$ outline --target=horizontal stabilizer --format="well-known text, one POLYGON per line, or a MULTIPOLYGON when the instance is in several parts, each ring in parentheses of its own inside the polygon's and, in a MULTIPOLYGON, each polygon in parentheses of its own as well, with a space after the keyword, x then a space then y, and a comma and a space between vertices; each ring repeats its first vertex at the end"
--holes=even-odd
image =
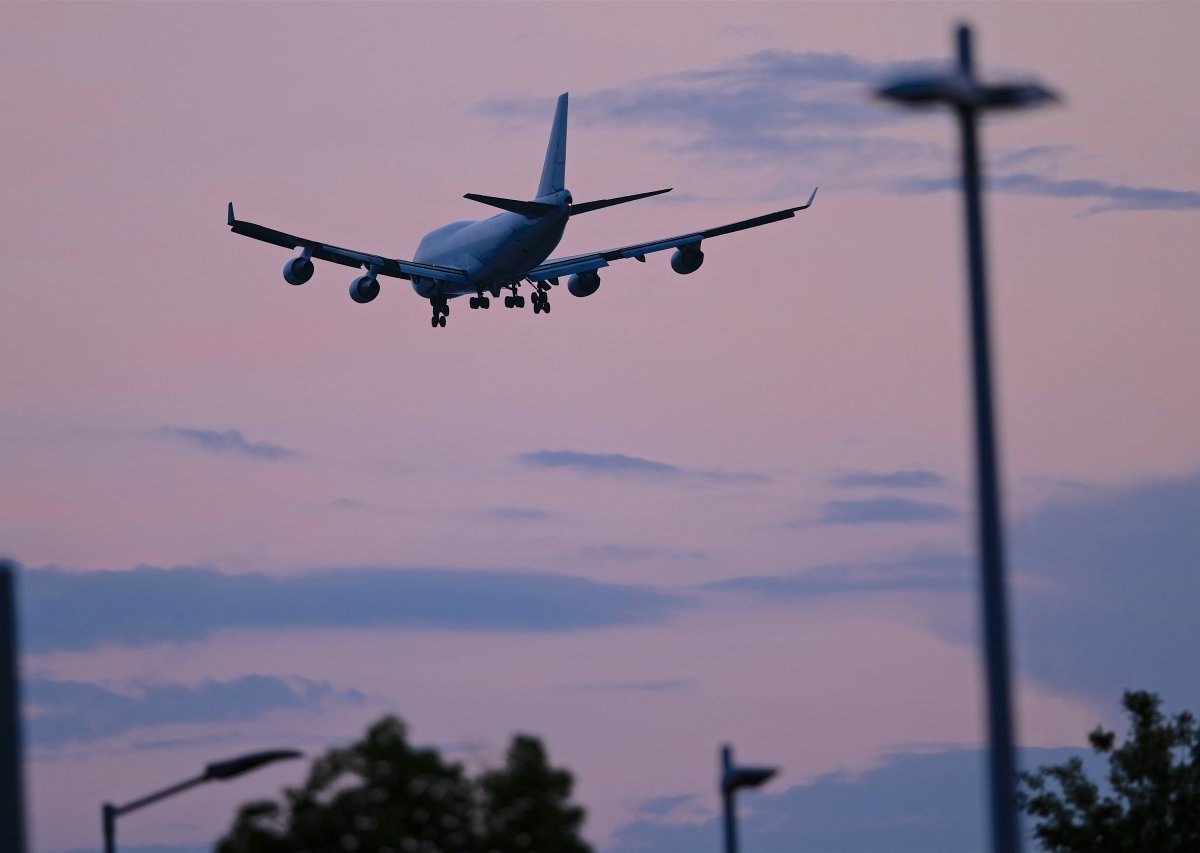
POLYGON ((531 218, 536 218, 544 215, 556 209, 555 205, 532 201, 526 201, 489 196, 472 193, 467 193, 463 197, 472 200, 531 218))
POLYGON ((604 208, 670 192, 672 188, 658 190, 631 195, 610 199, 604 199, 588 202, 576 203, 571 206, 570 212, 572 216, 604 208))

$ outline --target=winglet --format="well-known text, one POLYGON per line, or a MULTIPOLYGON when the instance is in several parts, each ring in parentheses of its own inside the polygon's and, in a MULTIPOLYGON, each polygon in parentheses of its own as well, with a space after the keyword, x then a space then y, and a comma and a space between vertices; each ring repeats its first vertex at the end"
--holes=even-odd
POLYGON ((805 204, 796 210, 802 210, 806 209, 812 205, 813 203, 819 187, 814 187, 814 188, 809 198, 805 204))
POLYGON ((227 224, 232 227, 236 221, 234 212, 233 203, 229 201, 228 205, 227 224))

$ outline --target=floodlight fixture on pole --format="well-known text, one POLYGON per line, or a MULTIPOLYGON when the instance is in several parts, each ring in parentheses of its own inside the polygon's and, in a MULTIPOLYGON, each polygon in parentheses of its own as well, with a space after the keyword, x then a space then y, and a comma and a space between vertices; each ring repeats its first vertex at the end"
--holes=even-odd
POLYGON ((981 189, 981 174, 977 128, 980 111, 1023 108, 1056 101, 1058 96, 1034 82, 984 84, 975 79, 971 32, 967 26, 959 26, 956 33, 958 66, 951 74, 902 79, 878 90, 881 97, 908 106, 949 105, 956 113, 962 138, 962 166, 965 209, 976 453, 979 546, 981 565, 981 597, 986 675, 990 763, 992 850, 999 853, 1021 850, 1015 791, 1016 775, 1011 698, 1000 479, 997 453, 989 341, 981 189))
POLYGON ((270 763, 302 757, 302 753, 295 750, 272 750, 252 753, 231 759, 208 764, 202 774, 121 806, 106 803, 102 805, 102 820, 105 848, 105 853, 115 853, 116 819, 122 816, 206 782, 227 780, 246 773, 270 763))
POLYGON ((736 792, 740 789, 749 789, 758 788, 778 773, 778 768, 770 767, 734 766, 731 747, 728 743, 721 748, 721 771, 719 779, 719 786, 722 797, 723 808, 725 853, 738 853, 738 844, 736 822, 736 792))

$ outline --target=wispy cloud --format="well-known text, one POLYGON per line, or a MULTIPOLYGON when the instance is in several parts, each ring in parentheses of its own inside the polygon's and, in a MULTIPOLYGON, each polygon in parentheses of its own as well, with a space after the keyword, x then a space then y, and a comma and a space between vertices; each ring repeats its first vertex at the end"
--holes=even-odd
POLYGON ((133 645, 192 642, 224 629, 341 628, 393 628, 468 631, 536 632, 566 631, 662 622, 689 602, 684 596, 650 587, 605 583, 549 573, 410 568, 325 570, 288 577, 247 574, 229 575, 210 568, 138 568, 127 571, 68 571, 56 568, 29 569, 20 574, 26 646, 32 652, 92 648, 108 644, 133 645))
POLYGON ((229 455, 237 455, 266 460, 277 461, 297 459, 301 455, 296 451, 268 441, 251 442, 246 439, 240 430, 232 429, 221 431, 188 427, 164 426, 154 430, 154 435, 183 442, 199 449, 214 453, 229 455))
POLYGON ((706 556, 704 552, 696 550, 613 544, 586 546, 579 549, 579 553, 586 558, 620 562, 645 560, 661 557, 672 559, 702 559, 706 556))
MULTIPOLYGON (((616 88, 575 94, 573 108, 576 122, 648 129, 657 134, 650 142, 658 148, 701 158, 708 165, 736 170, 746 179, 759 181, 758 196, 792 197, 818 182, 831 188, 867 189, 899 194, 918 194, 958 189, 954 153, 948 145, 912 139, 911 122, 921 120, 909 112, 882 103, 872 95, 877 84, 914 71, 945 67, 944 62, 879 63, 843 54, 766 50, 731 59, 711 67, 650 76, 616 88), (793 175, 799 162, 805 174, 780 180, 779 175, 793 175)), ((1065 146, 1040 145, 1014 149, 993 148, 987 166, 993 191, 1094 202, 1086 212, 1153 210, 1176 211, 1200 209, 1200 192, 1185 188, 1164 188, 1061 175, 1065 169, 1084 163, 1081 150, 1065 146)), ((542 100, 512 99, 480 104, 479 111, 503 122, 545 121, 551 106, 542 100)))
POLYGON ((853 471, 842 473, 833 479, 832 484, 839 487, 851 488, 862 487, 897 488, 925 488, 941 486, 946 482, 942 476, 932 471, 920 469, 910 469, 886 472, 853 471))
MULTIPOLYGON (((1013 194, 1065 199, 1091 200, 1096 203, 1084 212, 1090 214, 1121 210, 1149 210, 1172 211, 1200 209, 1200 192, 1124 184, 1092 179, 1060 179, 1042 174, 1024 172, 997 175, 985 179, 988 189, 1013 194)), ((958 177, 909 178, 895 183, 896 190, 903 193, 924 194, 958 189, 960 185, 958 177)))
MULTIPOLYGON (((933 753, 887 755, 882 765, 858 776, 845 773, 825 774, 808 783, 776 793, 769 788, 755 795, 753 809, 739 822, 746 849, 782 851, 895 851, 899 853, 933 853, 984 849, 986 823, 979 788, 986 764, 986 754, 979 749, 957 749, 933 753)), ((633 850, 672 853, 710 849, 720 834, 720 816, 711 811, 701 820, 678 820, 675 812, 693 799, 684 794, 653 798, 639 808, 633 821, 617 830, 609 851, 633 850)), ((1059 762, 1072 757, 1081 757, 1092 776, 1100 763, 1083 749, 1021 749, 1019 757, 1022 768, 1059 762)))
POLYGON ((606 682, 594 683, 571 683, 560 685, 561 689, 574 691, 597 692, 621 692, 656 693, 671 692, 687 688, 694 684, 695 679, 687 678, 672 678, 650 681, 606 682))
POLYGON ((787 599, 809 599, 835 595, 896 591, 940 591, 968 589, 971 583, 970 562, 965 556, 927 555, 900 560, 861 564, 842 564, 822 566, 780 576, 744 576, 708 584, 707 588, 720 591, 747 592, 774 600, 787 599))
POLYGON ((540 450, 519 455, 518 459, 526 466, 551 469, 558 468, 597 473, 624 475, 630 474, 658 477, 676 477, 684 472, 676 466, 639 457, 616 453, 601 454, 564 450, 540 450))
POLYGON ((330 501, 329 506, 333 508, 354 511, 366 510, 370 506, 364 502, 351 498, 341 497, 330 501))
POLYGON ((770 482, 770 478, 761 473, 703 469, 688 469, 664 462, 618 453, 593 453, 562 449, 564 450, 539 450, 518 455, 517 460, 523 465, 530 468, 567 470, 585 473, 651 481, 717 485, 746 485, 770 482))
POLYGON ((695 795, 688 794, 680 795, 667 795, 653 798, 644 802, 637 808, 636 813, 637 817, 663 817, 696 800, 695 795))
POLYGON ((540 508, 506 506, 493 508, 487 511, 487 515, 495 520, 505 522, 537 522, 550 520, 554 515, 550 512, 540 508))
MULTIPOLYGON (((959 518, 959 512, 949 505, 932 502, 893 497, 879 497, 864 500, 842 501, 832 501, 823 505, 820 516, 814 523, 824 525, 860 525, 890 523, 935 523, 959 518)), ((807 526, 804 521, 798 526, 807 526)))
POLYGON ((173 683, 121 685, 120 689, 90 682, 32 678, 23 684, 31 744, 40 747, 57 747, 67 743, 97 741, 142 728, 172 724, 244 722, 281 710, 316 710, 332 704, 361 704, 366 698, 356 690, 338 690, 330 684, 297 677, 287 679, 264 675, 251 675, 227 681, 208 680, 195 686, 173 683))

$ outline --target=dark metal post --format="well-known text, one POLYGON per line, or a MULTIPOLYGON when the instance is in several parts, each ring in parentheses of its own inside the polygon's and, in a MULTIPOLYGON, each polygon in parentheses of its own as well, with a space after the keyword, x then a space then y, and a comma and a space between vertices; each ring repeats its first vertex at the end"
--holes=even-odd
POLYGON ((1057 101, 1057 95, 1033 81, 982 84, 975 78, 970 29, 961 25, 956 32, 958 66, 953 73, 905 78, 878 89, 879 96, 910 107, 945 104, 954 108, 961 132, 968 275, 968 302, 976 455, 976 475, 978 514, 978 541, 981 570, 981 607, 986 677, 990 766, 992 849, 997 853, 1016 853, 1021 847, 1016 801, 1016 768, 1010 686, 1010 670, 1000 481, 991 372, 979 148, 977 128, 979 113, 991 109, 1018 109, 1057 101))
POLYGON ((735 790, 727 783, 732 767, 732 751, 730 745, 724 745, 721 751, 720 787, 722 792, 725 853, 737 853, 738 847, 736 824, 736 815, 735 790))
POLYGON ((108 802, 102 805, 102 819, 104 843, 104 849, 105 853, 116 853, 115 840, 115 832, 117 812, 117 808, 108 802))
POLYGON ((6 562, 0 562, 0 851, 19 853, 24 850, 24 813, 22 771, 22 741, 20 729, 19 674, 14 567, 6 562))
MULTIPOLYGON (((962 137, 962 155, 969 289, 969 309, 976 443, 978 518, 978 536, 982 567, 982 619, 984 636, 990 754, 991 810, 994 850, 999 853, 1021 849, 1015 794, 1016 773, 1011 702, 1007 612, 1000 481, 991 370, 981 190, 981 173, 977 133, 978 109, 962 103, 956 108, 962 137)), ((961 25, 956 32, 960 72, 968 79, 974 77, 970 28, 961 25)))

